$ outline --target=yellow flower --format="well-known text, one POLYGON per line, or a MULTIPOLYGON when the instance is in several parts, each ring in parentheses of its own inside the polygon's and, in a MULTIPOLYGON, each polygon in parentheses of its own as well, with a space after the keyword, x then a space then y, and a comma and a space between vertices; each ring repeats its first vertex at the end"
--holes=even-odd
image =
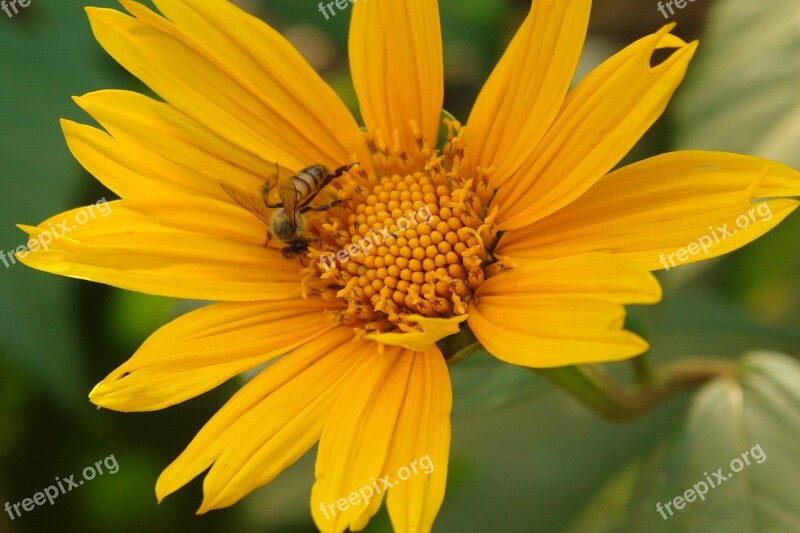
MULTIPOLYGON (((269 481, 320 441, 310 510, 322 531, 361 530, 385 499, 396 531, 429 531, 444 496, 449 452, 451 393, 446 361, 436 342, 467 327, 500 360, 534 368, 627 359, 648 349, 645 341, 623 329, 625 304, 658 302, 661 290, 649 271, 723 254, 764 234, 797 207, 800 175, 783 165, 750 157, 712 152, 674 152, 609 172, 665 109, 697 46, 671 35, 671 25, 626 47, 569 90, 586 33, 590 0, 537 1, 484 87, 464 127, 448 119, 448 142, 437 149, 443 98, 442 47, 435 0, 373 0, 353 4, 350 37, 351 70, 365 126, 363 131, 337 96, 279 33, 224 0, 154 0, 163 17, 130 0, 121 0, 131 16, 109 9, 88 9, 94 34, 105 50, 164 100, 124 91, 100 91, 75 99, 104 129, 62 121, 69 148, 82 165, 122 199, 111 204, 108 216, 89 219, 22 260, 37 269, 152 294, 220 302, 189 313, 155 332, 132 357, 93 389, 89 399, 99 406, 128 412, 160 409, 194 397, 247 370, 270 363, 233 396, 158 479, 159 500, 208 469, 200 512, 228 506, 269 481), (264 247, 266 229, 229 191, 257 192, 278 165, 295 172, 316 163, 344 170, 311 205, 335 204, 328 210, 306 212, 308 249, 302 258, 286 259, 276 239, 264 247), (658 47, 674 49, 668 59, 651 67, 651 56, 658 47), (752 223, 721 235, 747 212, 752 223)), ((75 211, 24 229, 35 239, 75 211)))

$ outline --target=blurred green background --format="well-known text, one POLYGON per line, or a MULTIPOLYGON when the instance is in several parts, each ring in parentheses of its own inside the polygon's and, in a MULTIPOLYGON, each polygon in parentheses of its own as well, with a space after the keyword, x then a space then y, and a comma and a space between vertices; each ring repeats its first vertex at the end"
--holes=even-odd
MULTIPOLYGON (((797 360, 800 355, 800 216, 796 213, 769 235, 726 257, 659 274, 665 288, 665 302, 652 308, 630 310, 630 325, 653 344, 649 357, 655 365, 690 355, 737 359, 751 350, 779 350, 790 357, 755 356, 744 363, 740 383, 711 384, 698 393, 682 392, 643 417, 625 424, 602 421, 531 372, 477 357, 453 368, 455 407, 449 489, 434 531, 780 531, 790 523, 800 532, 800 375, 797 360), (759 442, 768 457, 681 514, 663 522, 654 505, 671 498, 759 442), (723 429, 704 422, 709 415, 729 423, 723 429), (783 507, 770 510, 776 493, 783 494, 783 507)), ((93 385, 125 360, 151 332, 193 305, 39 273, 17 264, 0 270, 0 504, 16 502, 113 454, 120 467, 115 475, 106 474, 13 521, 0 509, 0 531, 230 531, 313 532, 307 500, 313 479, 313 455, 308 457, 233 508, 198 517, 194 513, 201 499, 200 479, 156 506, 154 491, 156 477, 240 383, 234 381, 204 396, 162 412, 127 414, 96 410, 86 398, 93 385)), ((26 241, 15 223, 35 224, 56 213, 112 196, 78 166, 65 146, 58 123, 60 116, 89 123, 69 97, 104 88, 146 90, 113 62, 94 41, 83 11, 86 0, 36 0, 11 19, 0 11, 0 175, 2 182, 0 249, 9 251, 26 241)), ((686 82, 664 116, 629 157, 631 161, 676 148, 719 149, 769 157, 800 168, 800 7, 795 0, 706 0, 690 3, 674 17, 679 37, 702 39, 686 82)), ((464 122, 477 92, 531 4, 524 0, 441 0, 440 5, 445 46, 446 108, 464 122)), ((346 58, 347 11, 325 21, 315 2, 303 0, 252 0, 239 3, 286 34, 354 109, 346 58)), ((627 43, 666 23, 652 0, 595 0, 591 30, 579 76, 627 43)), ((630 363, 607 365, 622 381, 629 378, 630 363)), ((390 530, 383 510, 367 531, 390 530)), ((91 5, 116 6, 111 0, 96 0, 91 5)))

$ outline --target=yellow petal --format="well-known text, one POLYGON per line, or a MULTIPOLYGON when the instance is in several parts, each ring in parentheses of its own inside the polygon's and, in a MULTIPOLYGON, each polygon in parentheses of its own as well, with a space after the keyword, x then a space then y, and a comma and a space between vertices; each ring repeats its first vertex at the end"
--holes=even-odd
POLYGON ((471 329, 483 346, 496 357, 509 363, 538 368, 610 361, 631 357, 647 350, 647 343, 632 333, 623 330, 625 312, 622 303, 654 303, 661 299, 660 287, 654 277, 637 265, 605 254, 587 254, 525 265, 487 280, 476 290, 476 297, 470 305, 468 321, 471 329))
POLYGON ((167 467, 158 479, 156 491, 159 502, 214 464, 204 483, 204 502, 200 512, 233 504, 256 488, 270 482, 283 470, 292 464, 318 440, 324 423, 336 397, 341 393, 343 381, 354 364, 369 351, 369 345, 352 346, 353 331, 348 328, 339 328, 306 343, 263 370, 242 388, 210 419, 176 460, 167 467))
POLYGON ((217 201, 186 197, 179 200, 123 200, 104 204, 104 213, 93 205, 57 215, 35 227, 19 226, 33 237, 28 242, 33 252, 19 254, 21 262, 33 268, 66 276, 89 280, 139 292, 191 299, 233 301, 283 300, 298 296, 301 263, 284 259, 278 250, 264 247, 266 227, 242 208, 217 201))
POLYGON ((210 390, 228 379, 280 355, 333 329, 335 324, 323 319, 323 311, 331 307, 320 300, 295 300, 288 305, 286 301, 270 302, 242 302, 215 304, 186 314, 159 329, 147 339, 135 354, 96 386, 89 395, 90 400, 98 406, 125 412, 158 410, 181 402, 210 390))
POLYGON ((416 153, 415 134, 410 122, 414 121, 425 139, 432 145, 436 141, 443 100, 443 75, 442 48, 438 4, 436 0, 406 0, 402 1, 363 1, 354 3, 349 36, 349 54, 351 71, 363 118, 370 132, 376 134, 380 130, 384 142, 391 147, 395 144, 392 137, 394 130, 399 132, 401 145, 411 154, 416 153))
POLYGON ((777 199, 800 195, 800 173, 784 165, 758 158, 718 152, 687 151, 660 155, 622 168, 608 175, 572 204, 526 228, 505 233, 497 248, 498 253, 519 259, 537 261, 590 252, 608 252, 635 262, 651 271, 710 258, 732 251, 754 240, 774 227, 797 207, 797 200, 777 199))
POLYGON ((577 198, 617 164, 661 114, 684 75, 698 43, 687 44, 670 34, 671 25, 634 43, 605 62, 584 78, 568 96, 560 113, 546 136, 520 168, 499 190, 493 201, 500 209, 497 220, 499 230, 518 229, 560 209, 577 198), (677 47, 676 51, 665 61, 654 67, 650 64, 653 51, 660 47, 677 47))
POLYGON ((447 475, 451 434, 450 429, 450 416, 452 397, 449 375, 446 364, 440 351, 435 346, 425 352, 416 354, 408 384, 405 401, 399 415, 394 438, 387 463, 387 471, 392 472, 396 482, 388 492, 387 505, 394 531, 421 533, 430 531, 444 497, 447 475))
POLYGON ((412 375, 411 370, 416 357, 413 352, 390 346, 381 354, 366 358, 354 370, 344 387, 347 393, 341 395, 334 406, 321 436, 316 465, 316 481, 312 489, 311 510, 316 526, 323 532, 341 532, 348 528, 356 531, 378 510, 384 494, 380 477, 393 474, 386 471, 388 454, 394 440, 398 438, 407 439, 413 435, 396 435, 396 426, 399 414, 406 400, 406 392, 412 375), (354 493, 358 495, 361 488, 361 502, 339 506, 336 504, 354 493), (368 496, 367 487, 373 487, 373 494, 368 496))
POLYGON ((459 324, 468 318, 464 315, 448 318, 432 318, 419 315, 410 315, 403 317, 408 321, 418 324, 423 330, 419 331, 396 333, 376 333, 365 335, 366 338, 388 346, 398 346, 417 351, 426 351, 440 340, 459 331, 459 324))
POLYGON ((74 100, 109 132, 62 119, 62 126, 69 148, 78 161, 101 182, 122 198, 198 195, 229 200, 219 185, 220 180, 242 188, 256 190, 264 183, 267 169, 275 166, 214 134, 168 104, 156 101, 138 93, 123 91, 97 91, 74 100))
POLYGON ((95 37, 110 55, 170 104, 211 131, 267 161, 277 161, 286 167, 298 169, 312 163, 337 165, 349 162, 352 154, 365 154, 365 145, 355 122, 341 101, 282 36, 261 22, 227 2, 216 0, 201 3, 193 2, 192 7, 176 2, 159 6, 175 19, 175 24, 160 17, 139 4, 125 0, 122 4, 138 18, 133 18, 113 10, 92 8, 87 9, 95 37))
POLYGON ((591 0, 562 0, 558 1, 534 1, 529 14, 481 91, 468 120, 465 132, 465 168, 498 166, 490 176, 494 187, 499 186, 514 173, 536 147, 552 124, 563 102, 579 60, 585 37, 591 5, 591 0))

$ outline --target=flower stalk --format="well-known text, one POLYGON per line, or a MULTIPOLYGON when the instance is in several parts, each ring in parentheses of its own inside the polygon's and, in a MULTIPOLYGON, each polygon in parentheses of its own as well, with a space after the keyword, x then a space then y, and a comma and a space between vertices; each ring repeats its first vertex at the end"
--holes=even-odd
POLYGON ((674 393, 695 386, 720 378, 733 376, 736 370, 735 363, 713 359, 685 359, 654 369, 647 381, 641 381, 636 385, 628 387, 619 384, 605 369, 597 365, 583 365, 535 370, 543 377, 568 393, 598 415, 611 420, 628 420, 636 418, 648 412, 674 393))

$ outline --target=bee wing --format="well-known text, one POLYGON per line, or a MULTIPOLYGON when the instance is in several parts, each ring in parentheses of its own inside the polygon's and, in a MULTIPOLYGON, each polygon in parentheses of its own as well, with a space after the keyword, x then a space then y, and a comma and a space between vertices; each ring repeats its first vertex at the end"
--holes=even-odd
POLYGON ((282 183, 279 190, 279 194, 284 211, 287 213, 289 222, 293 229, 296 229, 296 215, 299 203, 299 193, 291 179, 282 183))
POLYGON ((271 215, 264 202, 257 194, 248 192, 231 184, 220 182, 221 187, 229 197, 233 200, 240 206, 252 214, 268 226, 270 225, 271 215))
POLYGON ((267 180, 262 188, 262 192, 265 199, 268 203, 268 199, 270 191, 279 186, 284 187, 287 183, 291 183, 292 178, 295 174, 295 172, 275 162, 275 169, 267 176, 267 180))

